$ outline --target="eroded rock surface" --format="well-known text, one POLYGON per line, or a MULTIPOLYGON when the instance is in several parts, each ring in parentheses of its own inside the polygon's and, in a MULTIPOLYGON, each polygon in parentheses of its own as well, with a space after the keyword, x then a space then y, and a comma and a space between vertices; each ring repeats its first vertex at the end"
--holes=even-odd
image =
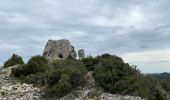
POLYGON ((61 40, 49 40, 46 45, 43 53, 43 56, 47 58, 56 60, 57 59, 65 59, 69 57, 70 56, 74 58, 78 57, 77 56, 77 54, 73 46, 71 45, 69 40, 63 39, 61 40))

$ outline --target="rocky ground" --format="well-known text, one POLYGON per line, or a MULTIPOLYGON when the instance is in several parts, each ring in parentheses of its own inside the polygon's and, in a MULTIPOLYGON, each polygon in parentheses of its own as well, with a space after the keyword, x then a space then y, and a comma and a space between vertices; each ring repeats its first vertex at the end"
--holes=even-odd
MULTIPOLYGON (((22 84, 16 80, 10 77, 11 71, 11 69, 17 67, 17 65, 4 69, 0 69, 0 100, 42 100, 41 95, 42 92, 41 89, 30 84, 26 84, 24 83, 22 84)), ((104 93, 103 94, 102 90, 96 88, 95 86, 95 82, 92 76, 92 73, 90 72, 86 75, 85 79, 86 77, 87 82, 84 87, 78 87, 75 91, 74 89, 71 93, 64 97, 58 100, 144 100, 139 97, 129 96, 123 96, 114 94, 104 93)))
POLYGON ((15 67, 18 67, 16 66, 18 65, 14 66, 4 69, 0 69, 0 100, 40 100, 40 88, 34 87, 32 87, 34 86, 30 84, 26 84, 24 83, 22 84, 16 80, 11 78, 10 76, 11 72, 11 69, 15 67))

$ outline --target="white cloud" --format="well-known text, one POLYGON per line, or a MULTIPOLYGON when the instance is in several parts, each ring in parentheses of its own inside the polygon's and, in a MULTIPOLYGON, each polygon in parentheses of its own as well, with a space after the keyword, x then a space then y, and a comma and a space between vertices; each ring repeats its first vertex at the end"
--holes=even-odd
POLYGON ((21 49, 23 48, 19 45, 16 45, 4 43, 1 43, 0 46, 1 50, 4 49, 2 50, 15 49, 21 49))
POLYGON ((125 61, 130 63, 131 64, 139 66, 139 67, 142 71, 146 73, 148 72, 152 73, 157 72, 170 72, 170 48, 165 48, 167 49, 161 49, 153 50, 145 51, 137 52, 127 53, 120 55, 120 56, 124 58, 125 61))
POLYGON ((138 52, 126 53, 121 55, 126 61, 134 63, 148 63, 152 62, 156 61, 154 62, 165 61, 170 61, 170 48, 165 48, 167 49, 160 49, 145 51, 138 52))

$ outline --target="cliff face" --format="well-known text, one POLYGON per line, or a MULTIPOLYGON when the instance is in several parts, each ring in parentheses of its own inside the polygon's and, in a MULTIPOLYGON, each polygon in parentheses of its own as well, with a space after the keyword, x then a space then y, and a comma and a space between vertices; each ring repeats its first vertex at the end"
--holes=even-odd
POLYGON ((49 40, 46 45, 43 53, 43 56, 47 58, 56 59, 54 60, 59 59, 65 59, 69 57, 70 56, 74 58, 78 57, 77 56, 77 54, 74 48, 75 47, 71 45, 69 40, 63 39, 61 40, 49 40))

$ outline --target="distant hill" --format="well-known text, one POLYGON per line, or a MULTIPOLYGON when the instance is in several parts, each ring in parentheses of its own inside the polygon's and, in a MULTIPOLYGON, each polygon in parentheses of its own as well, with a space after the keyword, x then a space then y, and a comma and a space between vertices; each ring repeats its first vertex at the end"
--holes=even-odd
POLYGON ((158 74, 159 73, 155 74, 149 74, 149 75, 154 77, 160 80, 165 80, 169 82, 170 82, 170 73, 167 73, 166 72, 162 73, 158 74))

